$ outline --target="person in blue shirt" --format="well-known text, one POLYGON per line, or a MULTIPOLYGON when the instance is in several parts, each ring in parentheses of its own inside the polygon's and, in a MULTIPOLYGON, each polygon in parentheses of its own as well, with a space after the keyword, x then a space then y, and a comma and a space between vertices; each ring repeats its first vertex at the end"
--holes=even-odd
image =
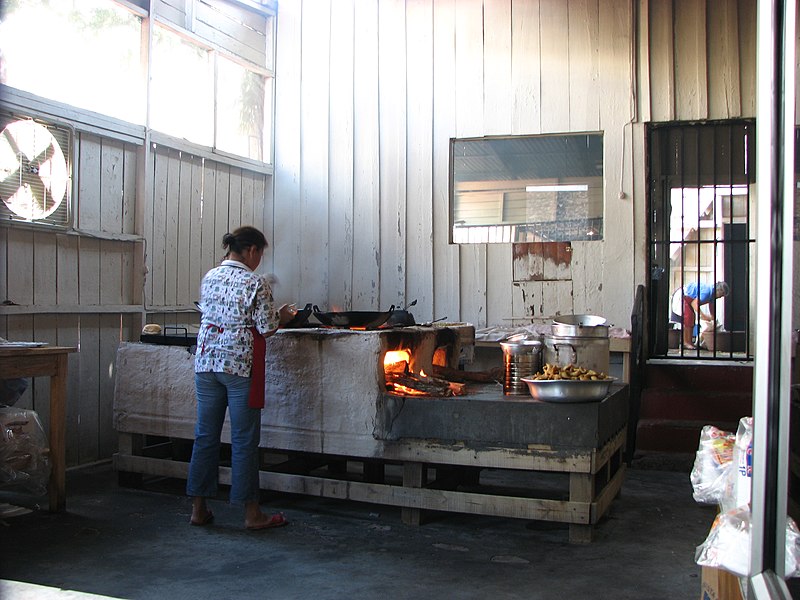
POLYGON ((708 284, 696 282, 691 282, 683 286, 683 309, 682 313, 683 329, 683 344, 685 348, 695 349, 692 337, 698 314, 702 320, 715 321, 715 299, 729 295, 730 289, 726 282, 718 282, 714 284, 708 284), (708 316, 704 315, 700 310, 701 305, 707 305, 708 316))

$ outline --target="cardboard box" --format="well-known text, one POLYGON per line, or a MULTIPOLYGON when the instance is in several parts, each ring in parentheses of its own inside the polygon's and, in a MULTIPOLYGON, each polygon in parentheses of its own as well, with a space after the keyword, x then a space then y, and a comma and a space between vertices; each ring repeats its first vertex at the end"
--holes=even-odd
POLYGON ((702 574, 701 593, 700 600, 743 600, 738 577, 726 571, 709 567, 702 567, 702 574))

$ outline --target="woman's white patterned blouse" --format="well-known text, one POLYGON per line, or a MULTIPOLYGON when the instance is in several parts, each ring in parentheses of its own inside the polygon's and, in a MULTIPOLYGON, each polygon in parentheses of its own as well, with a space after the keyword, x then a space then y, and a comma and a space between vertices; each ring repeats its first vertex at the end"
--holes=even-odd
POLYGON ((250 378, 253 359, 252 333, 249 328, 254 327, 263 335, 279 327, 279 314, 274 304, 271 287, 265 277, 253 272, 245 265, 237 261, 225 260, 217 267, 209 271, 203 278, 200 291, 200 304, 203 313, 197 340, 197 350, 195 360, 195 372, 221 372, 250 378))

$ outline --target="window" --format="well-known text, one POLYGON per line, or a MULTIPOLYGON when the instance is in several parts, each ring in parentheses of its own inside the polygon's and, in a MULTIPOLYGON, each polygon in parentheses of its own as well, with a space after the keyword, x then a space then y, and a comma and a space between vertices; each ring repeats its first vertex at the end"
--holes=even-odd
POLYGON ((185 4, 195 9, 177 9, 182 3, 149 2, 141 0, 123 5, 111 0, 18 0, 4 3, 0 24, 0 83, 63 103, 148 127, 157 132, 255 161, 270 163, 273 131, 273 91, 275 2, 244 3, 222 0, 205 0, 185 4), (148 18, 148 8, 157 12, 151 19, 153 46, 144 48, 143 21, 148 18), (148 53, 151 72, 146 73, 148 53))
POLYGON ((600 240, 603 236, 603 138, 601 133, 573 134, 469 139, 452 139, 450 149, 450 178, 452 243, 494 243, 557 241, 600 240))
POLYGON ((213 146, 214 104, 214 76, 213 55, 211 51, 185 39, 165 27, 156 26, 154 30, 151 66, 151 104, 150 127, 157 131, 207 146, 213 146))
POLYGON ((0 59, 0 82, 18 89, 139 124, 144 123, 145 89, 141 58, 141 18, 110 0, 83 0, 74 2, 38 0, 19 0, 4 3, 0 25, 1 54, 0 59))
POLYGON ((755 242, 750 216, 755 214, 756 198, 751 194, 754 181, 754 125, 750 120, 712 123, 651 125, 648 131, 650 242, 649 258, 651 279, 649 305, 650 357, 724 358, 739 360, 752 356, 752 325, 750 317, 753 300, 755 242), (690 289, 689 296, 701 294, 700 312, 684 305, 684 289, 690 289), (714 298, 709 289, 723 281, 728 294, 714 298), (694 291, 704 286, 705 292, 694 291))

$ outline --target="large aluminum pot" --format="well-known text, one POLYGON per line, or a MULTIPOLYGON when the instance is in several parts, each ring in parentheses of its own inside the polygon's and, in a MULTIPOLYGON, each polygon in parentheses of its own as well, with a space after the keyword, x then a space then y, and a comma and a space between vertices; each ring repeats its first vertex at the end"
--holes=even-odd
POLYGON ((569 315, 554 317, 551 327, 553 335, 558 336, 583 337, 608 337, 609 328, 605 318, 598 316, 581 314, 583 315, 569 315))
POLYGON ((610 358, 609 337, 604 337, 543 335, 544 344, 542 360, 543 364, 553 364, 563 368, 570 364, 608 374, 610 358))

